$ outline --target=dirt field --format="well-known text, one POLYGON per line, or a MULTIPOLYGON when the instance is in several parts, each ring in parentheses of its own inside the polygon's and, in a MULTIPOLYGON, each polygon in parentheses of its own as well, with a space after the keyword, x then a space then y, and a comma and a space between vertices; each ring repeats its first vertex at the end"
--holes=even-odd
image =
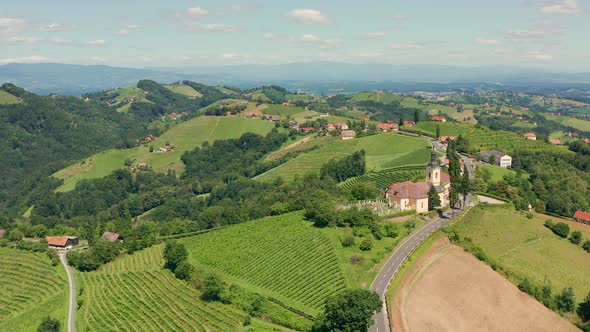
POLYGON ((456 332, 467 331, 579 331, 576 327, 520 290, 510 282, 458 246, 451 245, 446 238, 438 240, 421 256, 415 262, 403 277, 398 286, 390 305, 393 325, 396 331, 452 331, 456 332))

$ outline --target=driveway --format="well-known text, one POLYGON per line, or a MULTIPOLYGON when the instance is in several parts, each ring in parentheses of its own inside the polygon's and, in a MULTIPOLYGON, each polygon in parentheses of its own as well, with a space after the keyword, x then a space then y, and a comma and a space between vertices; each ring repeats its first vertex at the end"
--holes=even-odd
POLYGON ((69 306, 68 323, 68 327, 67 332, 75 332, 75 324, 76 302, 76 291, 75 280, 73 271, 72 267, 68 265, 66 255, 68 251, 62 250, 58 252, 58 254, 60 259, 67 273, 69 286, 69 306))

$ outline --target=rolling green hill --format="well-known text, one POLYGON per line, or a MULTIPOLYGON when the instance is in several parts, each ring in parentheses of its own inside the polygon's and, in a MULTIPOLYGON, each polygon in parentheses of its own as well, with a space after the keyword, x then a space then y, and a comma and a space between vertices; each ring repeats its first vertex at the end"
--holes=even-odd
POLYGON ((110 106, 116 107, 119 112, 128 112, 133 102, 140 102, 153 103, 146 98, 143 90, 136 87, 128 87, 124 88, 113 90, 108 92, 107 95, 111 95, 112 99, 109 103, 110 106))
POLYGON ((0 104, 12 104, 19 103, 20 101, 17 97, 3 90, 0 90, 0 104))
POLYGON ((202 97, 202 94, 190 86, 183 84, 172 84, 168 85, 163 86, 173 92, 187 96, 191 98, 198 98, 202 97))
POLYGON ((35 331, 43 318, 48 315, 60 320, 62 326, 66 326, 67 300, 67 285, 65 272, 61 264, 52 267, 45 253, 32 253, 14 249, 0 248, 0 331, 35 331))
POLYGON ((270 181, 280 176, 285 180, 291 180, 297 175, 301 176, 309 172, 319 172, 322 165, 333 159, 338 159, 363 149, 366 151, 367 171, 377 171, 400 166, 422 166, 426 164, 430 155, 429 148, 430 144, 427 140, 390 133, 386 133, 345 141, 334 139, 318 149, 302 155, 261 175, 256 178, 265 181, 270 181))
POLYGON ((195 118, 172 128, 147 146, 143 145, 134 148, 109 150, 93 155, 85 160, 57 172, 52 176, 64 180, 64 184, 57 189, 57 191, 68 191, 75 188, 76 183, 83 179, 101 178, 109 174, 113 171, 124 167, 125 162, 128 158, 134 163, 147 162, 149 166, 155 170, 164 172, 170 169, 174 170, 178 173, 182 172, 183 165, 180 158, 183 153, 201 145, 205 141, 212 142, 219 139, 237 138, 247 132, 266 134, 272 129, 273 124, 266 121, 224 117, 210 117, 205 116, 195 118), (175 151, 160 153, 149 152, 149 146, 153 146, 156 151, 168 143, 176 147, 175 151))
MULTIPOLYGON (((190 284, 175 278, 170 271, 163 269, 164 261, 162 257, 163 245, 158 245, 133 254, 124 256, 104 266, 96 272, 78 273, 78 278, 81 282, 82 293, 80 297, 84 303, 78 311, 77 326, 80 331, 103 331, 116 329, 122 331, 247 331, 241 326, 246 313, 219 302, 206 302, 200 299, 200 293, 190 284)), ((284 330, 279 327, 253 318, 252 328, 262 331, 284 330)))
POLYGON ((327 296, 335 294, 347 287, 347 283, 341 270, 331 242, 320 230, 315 228, 308 222, 302 221, 302 213, 298 212, 275 217, 244 223, 213 232, 181 240, 189 249, 189 261, 195 265, 221 273, 227 279, 253 291, 273 297, 290 306, 311 314, 317 314, 327 296))

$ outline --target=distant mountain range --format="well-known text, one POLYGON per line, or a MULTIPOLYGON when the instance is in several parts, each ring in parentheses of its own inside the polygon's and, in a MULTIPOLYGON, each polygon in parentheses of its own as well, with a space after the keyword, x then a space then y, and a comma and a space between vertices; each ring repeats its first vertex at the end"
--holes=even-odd
POLYGON ((352 92, 373 89, 384 89, 402 92, 421 90, 433 91, 442 90, 514 87, 572 89, 590 91, 590 73, 573 73, 500 66, 470 67, 434 65, 349 64, 348 63, 317 62, 274 65, 243 65, 208 67, 172 68, 124 68, 99 65, 79 65, 47 63, 43 64, 8 64, 0 66, 0 83, 9 82, 39 94, 54 93, 72 95, 79 95, 89 92, 133 85, 142 79, 149 79, 163 83, 185 80, 191 80, 207 84, 224 85, 246 88, 268 84, 279 84, 289 89, 317 93, 352 92))

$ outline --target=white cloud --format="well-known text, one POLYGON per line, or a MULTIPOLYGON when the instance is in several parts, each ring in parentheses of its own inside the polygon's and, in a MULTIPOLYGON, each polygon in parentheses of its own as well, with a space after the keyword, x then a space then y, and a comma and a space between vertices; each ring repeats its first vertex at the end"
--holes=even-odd
POLYGON ((17 58, 0 58, 0 63, 4 64, 11 63, 36 63, 49 62, 53 61, 53 60, 44 56, 34 55, 33 56, 17 58))
POLYGON ((59 32, 63 31, 72 30, 76 28, 76 26, 74 25, 68 25, 60 23, 50 23, 50 24, 43 26, 39 27, 39 31, 46 32, 59 32))
POLYGON ((24 20, 19 18, 9 17, 0 17, 0 34, 13 34, 18 33, 24 30, 26 24, 24 20))
POLYGON ((35 44, 40 42, 44 40, 38 38, 32 37, 13 37, 9 39, 9 42, 21 44, 35 44))
POLYGON ((366 37, 373 39, 385 37, 386 35, 386 33, 382 31, 375 31, 373 32, 368 32, 366 35, 366 37))
POLYGON ((129 24, 125 27, 130 30, 135 30, 140 28, 140 26, 136 24, 129 24))
POLYGON ((475 42, 481 45, 490 46, 499 45, 500 43, 498 40, 481 38, 482 37, 479 37, 475 39, 475 42))
POLYGON ((101 39, 97 40, 95 40, 86 42, 85 44, 91 46, 102 46, 106 44, 106 41, 101 39))
POLYGON ((581 14, 582 10, 577 0, 562 0, 564 1, 554 3, 549 5, 547 5, 541 8, 541 13, 552 14, 581 14))
POLYGON ((192 7, 187 10, 187 15, 191 18, 200 18, 207 15, 210 12, 206 9, 201 7, 192 7))
POLYGON ((320 42, 321 40, 322 39, 318 36, 313 34, 305 34, 301 37, 301 41, 306 42, 320 42))
POLYGON ((549 54, 544 53, 539 51, 531 51, 527 53, 527 57, 530 58, 543 61, 548 61, 553 59, 553 56, 549 54))
POLYGON ((236 54, 231 53, 227 54, 222 54, 221 57, 222 59, 231 60, 240 59, 244 58, 244 56, 239 54, 236 54))
POLYGON ((416 43, 392 43, 394 44, 390 44, 390 48, 395 49, 418 49, 423 47, 423 45, 416 43))
POLYGON ((289 12, 287 16, 293 20, 299 23, 308 24, 325 24, 330 23, 330 20, 319 11, 311 9, 296 9, 289 12))
POLYGON ((126 29, 121 29, 116 32, 114 33, 117 35, 125 36, 129 34, 129 31, 126 29))
POLYGON ((91 61, 96 62, 104 63, 104 62, 108 61, 108 59, 103 57, 98 56, 94 56, 90 58, 91 61))
POLYGON ((209 32, 235 32, 239 31, 239 29, 235 27, 223 24, 201 24, 201 25, 189 27, 190 28, 200 31, 209 32))

